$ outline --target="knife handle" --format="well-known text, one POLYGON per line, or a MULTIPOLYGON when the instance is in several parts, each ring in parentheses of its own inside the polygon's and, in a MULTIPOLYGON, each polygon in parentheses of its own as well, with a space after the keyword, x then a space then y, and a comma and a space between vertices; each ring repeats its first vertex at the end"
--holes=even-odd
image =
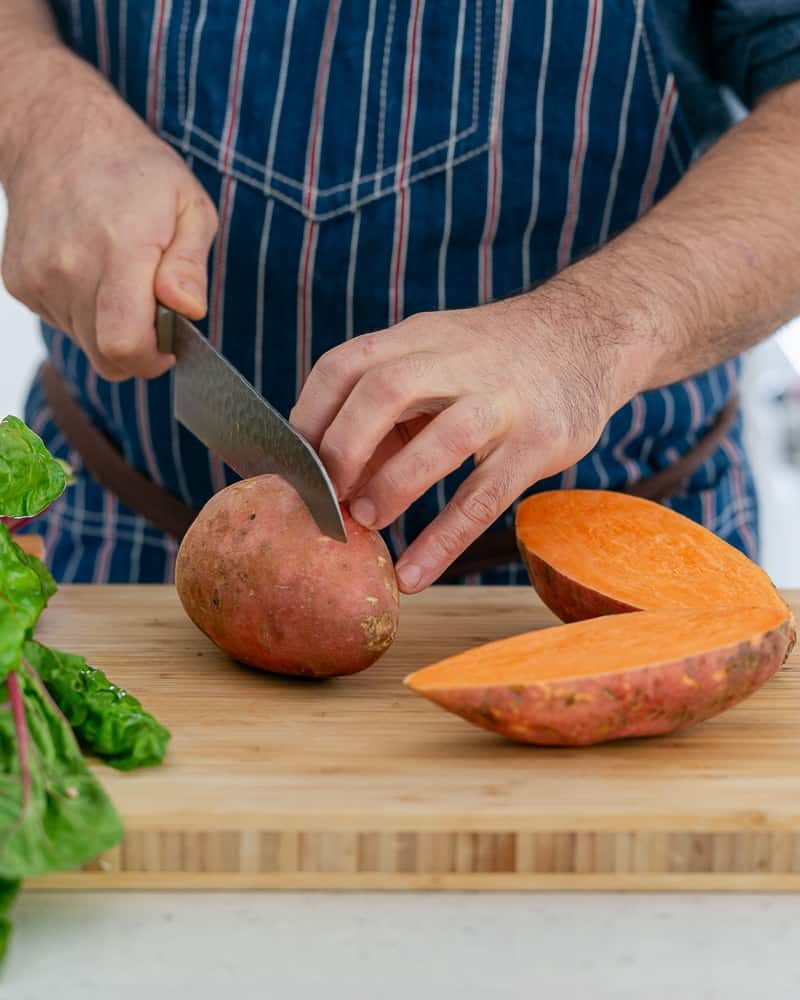
POLYGON ((159 351, 164 354, 174 354, 175 334, 175 323, 176 315, 173 311, 158 304, 156 320, 157 346, 159 351))

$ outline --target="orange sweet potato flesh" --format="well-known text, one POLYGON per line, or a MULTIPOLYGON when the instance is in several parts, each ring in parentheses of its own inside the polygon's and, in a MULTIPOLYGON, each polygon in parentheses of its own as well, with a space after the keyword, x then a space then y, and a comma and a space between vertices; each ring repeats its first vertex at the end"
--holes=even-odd
POLYGON ((326 677, 354 673, 372 665, 392 643, 398 626, 398 589, 391 557, 380 535, 357 524, 344 511, 347 545, 322 535, 296 491, 278 476, 261 476, 235 483, 213 496, 191 526, 181 544, 176 565, 176 588, 187 614, 213 642, 236 661, 277 673, 315 677, 326 677))
POLYGON ((788 609, 766 573, 737 550, 700 525, 652 501, 611 492, 587 490, 559 491, 537 494, 520 503, 516 517, 517 541, 532 583, 542 600, 562 621, 569 622, 617 612, 652 609, 749 606, 788 609))
POLYGON ((412 689, 478 725, 522 742, 564 745, 584 745, 620 738, 663 734, 700 721, 735 705, 771 677, 784 661, 795 641, 794 617, 766 574, 745 556, 701 526, 656 503, 616 493, 575 490, 536 494, 519 505, 516 520, 517 540, 533 585, 544 602, 566 624, 479 647, 414 674, 406 681, 412 689))
POLYGON ((519 741, 547 745, 586 745, 620 738, 650 736, 667 733, 701 721, 735 705, 771 677, 783 662, 795 637, 792 622, 784 610, 776 605, 766 608, 649 611, 610 616, 532 632, 477 647, 412 674, 405 682, 415 691, 474 724, 519 741))
POLYGON ((41 535, 33 534, 17 535, 13 536, 18 546, 26 553, 34 556, 43 561, 45 557, 44 539, 41 535))

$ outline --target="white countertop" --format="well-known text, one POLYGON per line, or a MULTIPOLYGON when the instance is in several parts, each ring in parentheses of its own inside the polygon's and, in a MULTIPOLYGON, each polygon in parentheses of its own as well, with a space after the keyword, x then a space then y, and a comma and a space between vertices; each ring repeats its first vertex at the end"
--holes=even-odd
POLYGON ((0 988, 1 1000, 181 1000, 251 1000, 362 1000, 507 1000, 518 997, 566 1000, 581 996, 595 1000, 796 1000, 800 995, 800 898, 790 895, 432 894, 406 893, 29 893, 22 895, 15 908, 15 937, 0 988))

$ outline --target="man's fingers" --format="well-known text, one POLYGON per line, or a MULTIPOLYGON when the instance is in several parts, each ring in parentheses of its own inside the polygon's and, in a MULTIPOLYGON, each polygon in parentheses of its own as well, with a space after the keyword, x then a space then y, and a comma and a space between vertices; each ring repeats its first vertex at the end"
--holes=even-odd
POLYGON ((497 407, 493 400, 477 396, 461 398, 437 416, 401 450, 384 462, 370 479, 359 488, 350 507, 353 517, 365 526, 380 529, 391 523, 429 488, 460 466, 470 457, 483 450, 494 440, 502 426, 497 407))
POLYGON ((396 567, 400 589, 406 593, 417 593, 434 582, 449 565, 503 513, 525 489, 539 477, 527 453, 516 454, 506 449, 498 449, 465 480, 447 506, 411 545, 401 557, 396 567))
POLYGON ((330 350, 319 359, 310 374, 290 415, 290 421, 310 442, 315 448, 319 448, 324 435, 359 380, 370 370, 391 361, 410 350, 408 328, 401 332, 396 329, 361 335, 330 350))
POLYGON ((368 370, 352 389, 325 433, 319 446, 320 455, 342 499, 349 499, 354 486, 362 479, 365 468, 379 444, 385 439, 395 425, 410 417, 443 409, 452 399, 447 372, 435 355, 421 352, 404 356, 368 370))
POLYGON ((361 478, 353 487, 351 492, 354 497, 361 496, 365 486, 384 464, 388 462, 434 419, 434 415, 424 414, 418 417, 410 419, 394 427, 378 446, 365 467, 361 478))
POLYGON ((138 250, 136 256, 119 255, 113 259, 100 281, 96 296, 95 319, 95 340, 97 347, 99 373, 107 378, 143 377, 150 378, 163 374, 170 366, 173 358, 159 353, 156 343, 155 322, 156 303, 153 288, 154 277, 162 252, 156 247, 138 250))
POLYGON ((202 319, 207 310, 207 259, 217 228, 216 211, 211 201, 203 196, 194 196, 178 214, 174 239, 164 252, 155 274, 155 295, 162 304, 195 320, 202 319))
POLYGON ((99 372, 108 378, 132 377, 152 378, 165 373, 174 359, 160 353, 157 348, 155 328, 156 301, 199 320, 206 312, 206 265, 208 253, 216 228, 216 213, 211 202, 203 195, 195 195, 178 213, 173 240, 163 252, 157 245, 143 247, 130 254, 115 253, 101 279, 96 296, 96 339, 99 372))
POLYGON ((65 304, 66 318, 54 325, 63 330, 83 348, 93 369, 103 378, 110 381, 120 381, 128 377, 126 372, 99 353, 96 344, 96 324, 97 320, 96 299, 97 289, 92 288, 89 295, 79 302, 65 304))

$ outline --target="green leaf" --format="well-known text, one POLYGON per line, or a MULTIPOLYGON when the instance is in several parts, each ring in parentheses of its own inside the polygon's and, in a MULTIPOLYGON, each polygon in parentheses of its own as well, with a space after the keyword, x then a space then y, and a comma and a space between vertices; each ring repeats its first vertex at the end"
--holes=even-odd
POLYGON ((29 517, 39 514, 61 495, 71 474, 68 466, 51 456, 41 439, 20 420, 13 416, 8 416, 0 422, 0 515, 12 517, 29 517))
POLYGON ((22 666, 9 674, 0 690, 0 878, 10 880, 78 867, 115 844, 122 836, 121 824, 114 808, 101 786, 86 764, 70 727, 39 680, 22 666))
POLYGON ((8 913, 20 887, 20 880, 8 880, 0 878, 0 916, 6 916, 8 913))
POLYGON ((122 770, 162 763, 171 734, 147 712, 135 697, 111 682, 101 670, 91 667, 83 657, 47 647, 33 640, 25 642, 23 655, 38 673, 50 694, 70 723, 84 748, 110 765, 122 770))
POLYGON ((7 953, 12 926, 8 915, 20 886, 20 881, 0 879, 0 968, 7 953))
POLYGON ((12 930, 12 925, 9 917, 0 917, 0 967, 2 967, 7 953, 12 930))
POLYGON ((46 509, 73 479, 69 465, 51 456, 38 436, 11 415, 0 422, 0 964, 5 956, 12 927, 8 913, 22 877, 78 867, 118 842, 123 832, 115 809, 84 760, 72 729, 33 667, 21 662, 22 647, 28 641, 30 658, 43 661, 72 716, 83 716, 79 728, 85 742, 117 754, 121 768, 162 758, 170 735, 143 711, 138 702, 109 683, 102 673, 93 671, 82 660, 42 648, 31 639, 36 622, 57 586, 47 568, 36 558, 21 551, 1 520, 31 518, 46 509))
POLYGON ((57 588, 47 568, 36 558, 23 552, 13 540, 5 527, 0 523, 0 681, 17 663, 23 642, 32 631, 43 609, 57 588))
POLYGON ((24 552, 12 539, 12 542, 17 549, 20 557, 37 576, 40 584, 41 595, 43 602, 42 610, 46 606, 50 598, 57 592, 57 585, 49 570, 39 558, 32 554, 24 552))

